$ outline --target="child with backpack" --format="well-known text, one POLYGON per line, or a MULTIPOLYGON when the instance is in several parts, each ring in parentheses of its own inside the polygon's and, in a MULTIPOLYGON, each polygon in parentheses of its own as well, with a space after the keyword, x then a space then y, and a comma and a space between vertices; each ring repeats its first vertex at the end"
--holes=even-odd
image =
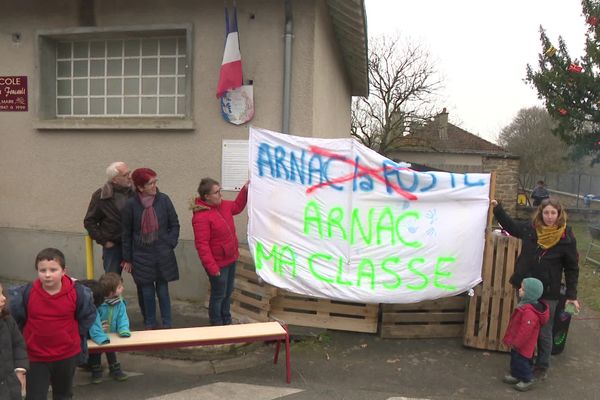
POLYGON ((38 278, 31 283, 14 288, 11 292, 10 311, 23 333, 30 362, 26 383, 26 400, 46 400, 49 386, 52 385, 53 399, 71 399, 74 373, 77 365, 87 357, 85 343, 88 331, 94 321, 96 314, 91 291, 86 287, 77 283, 67 275, 64 255, 59 249, 47 248, 37 254, 35 262, 38 278))

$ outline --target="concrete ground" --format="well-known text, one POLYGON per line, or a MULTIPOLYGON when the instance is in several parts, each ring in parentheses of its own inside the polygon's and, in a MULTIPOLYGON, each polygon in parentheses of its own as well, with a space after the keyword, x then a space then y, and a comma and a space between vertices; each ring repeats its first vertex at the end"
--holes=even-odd
MULTIPOLYGON (((461 339, 430 339, 400 340, 380 339, 377 335, 291 327, 293 341, 291 350, 292 384, 285 383, 285 356, 281 353, 279 364, 274 365, 272 361, 274 346, 270 344, 223 346, 119 354, 119 360, 130 377, 126 382, 117 382, 108 378, 99 385, 89 384, 89 373, 79 370, 76 375, 75 399, 129 399, 177 400, 196 399, 260 400, 357 399, 391 400, 426 399, 434 400, 449 399, 600 399, 600 381, 597 377, 600 370, 600 315, 585 309, 572 321, 565 352, 552 358, 553 364, 548 379, 539 383, 530 393, 520 393, 500 381, 508 369, 509 357, 506 353, 484 351, 463 347, 461 339)), ((206 310, 203 305, 173 301, 174 327, 208 325, 206 310)), ((141 329, 141 320, 135 299, 129 297, 129 309, 133 329, 141 329)))
MULTIPOLYGON (((520 393, 500 381, 508 369, 509 357, 506 353, 484 351, 463 347, 461 339, 381 340, 377 335, 291 327, 293 342, 291 351, 292 369, 292 383, 285 384, 285 370, 283 353, 277 366, 272 363, 273 345, 230 346, 205 348, 175 352, 124 354, 119 355, 125 370, 140 374, 122 383, 108 380, 100 385, 88 384, 89 375, 78 372, 77 398, 92 399, 204 399, 273 399, 284 398, 288 400, 327 399, 515 399, 528 397, 538 399, 600 399, 600 380, 596 378, 600 367, 600 319, 598 314, 585 310, 572 323, 564 353, 553 357, 553 366, 547 380, 540 382, 530 393, 520 393)), ((183 326, 190 323, 206 324, 206 309, 200 305, 174 301, 175 325, 183 326)), ((134 304, 130 307, 134 326, 140 321, 134 304)))

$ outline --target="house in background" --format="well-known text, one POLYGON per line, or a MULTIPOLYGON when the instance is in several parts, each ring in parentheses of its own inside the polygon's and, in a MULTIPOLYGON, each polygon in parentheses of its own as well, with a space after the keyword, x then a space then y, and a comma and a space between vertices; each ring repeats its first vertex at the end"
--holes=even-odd
MULTIPOLYGON (((224 121, 215 95, 225 40, 224 2, 211 0, 25 0, 3 8, 0 18, 0 55, 0 77, 15 76, 27 78, 27 111, 0 111, 2 130, 0 193, 0 276, 18 279, 34 278, 33 261, 37 252, 46 246, 64 249, 72 276, 84 277, 85 261, 83 220, 92 192, 104 183, 106 166, 117 159, 128 163, 130 168, 151 167, 159 173, 160 189, 171 197, 181 222, 181 239, 177 249, 181 280, 172 285, 173 296, 203 299, 207 279, 194 249, 189 203, 201 178, 209 175, 221 181, 223 141, 248 139, 248 126, 235 126, 224 121)), ((253 81, 255 114, 252 125, 276 131, 286 131, 296 135, 334 138, 349 137, 351 97, 368 95, 366 16, 363 0, 237 0, 237 15, 245 80, 253 81)), ((246 217, 237 218, 240 241, 246 242, 246 217)), ((101 273, 100 249, 96 247, 96 274, 101 273)), ((234 198, 236 192, 225 192, 225 198, 234 198)))
POLYGON ((445 108, 434 119, 414 132, 403 137, 399 142, 402 150, 389 155, 394 160, 427 165, 429 167, 449 172, 464 173, 485 173, 496 172, 496 178, 495 197, 502 202, 509 213, 515 213, 517 197, 518 183, 519 158, 509 153, 500 147, 460 128, 448 122, 448 113, 445 108))

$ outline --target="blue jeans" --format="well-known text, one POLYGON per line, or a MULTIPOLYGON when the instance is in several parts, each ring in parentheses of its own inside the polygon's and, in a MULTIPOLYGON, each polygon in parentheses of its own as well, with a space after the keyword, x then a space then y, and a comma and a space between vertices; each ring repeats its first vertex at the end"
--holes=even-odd
POLYGON ((211 325, 228 325, 232 322, 230 309, 231 297, 234 288, 234 284, 236 267, 236 262, 220 269, 220 276, 209 276, 211 291, 209 303, 209 317, 211 325))
POLYGON ((550 357, 553 345, 553 326, 558 300, 544 300, 549 307, 550 316, 549 317, 549 321, 541 327, 537 346, 538 352, 535 366, 541 368, 549 368, 550 364, 550 357))
MULTIPOLYGON (((114 243, 112 248, 107 248, 103 247, 103 253, 102 257, 103 261, 103 266, 105 273, 110 272, 114 272, 120 275, 122 274, 122 270, 121 263, 123 259, 122 256, 122 243, 114 243)), ((138 302, 140 309, 144 322, 146 321, 143 297, 142 291, 140 286, 137 286, 137 292, 138 302)))
POLYGON ((157 326, 156 315, 156 304, 155 297, 158 297, 159 306, 162 320, 162 328, 171 328, 172 326, 171 308, 168 285, 167 281, 160 279, 151 283, 140 285, 142 294, 145 314, 145 326, 148 328, 154 328, 157 326))
POLYGON ((532 364, 532 359, 527 358, 522 355, 514 349, 511 349, 511 359, 510 366, 511 376, 512 376, 524 382, 529 382, 534 378, 532 364))
POLYGON ((115 243, 111 248, 107 248, 103 247, 103 253, 102 257, 103 261, 103 267, 105 272, 114 272, 120 275, 122 270, 121 266, 122 256, 122 243, 115 243))

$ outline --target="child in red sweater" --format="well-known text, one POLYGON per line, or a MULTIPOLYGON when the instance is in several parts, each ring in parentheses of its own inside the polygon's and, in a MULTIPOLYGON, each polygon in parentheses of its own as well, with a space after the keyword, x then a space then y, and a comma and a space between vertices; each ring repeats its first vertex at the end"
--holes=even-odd
POLYGON ((526 391, 532 388, 535 383, 533 372, 533 356, 541 327, 549 321, 549 310, 547 304, 538 301, 543 292, 543 283, 535 278, 524 278, 519 291, 520 301, 511 316, 503 341, 506 345, 511 347, 510 375, 504 377, 503 382, 515 385, 515 390, 526 391))
POLYGON ((71 399, 73 378, 76 366, 81 360, 82 344, 86 334, 95 319, 96 313, 90 289, 76 283, 65 272, 65 257, 59 249, 47 248, 38 253, 35 262, 38 278, 33 283, 19 287, 15 290, 11 304, 11 311, 22 328, 30 363, 26 383, 27 389, 26 400, 46 400, 49 385, 52 385, 53 399, 71 399))

